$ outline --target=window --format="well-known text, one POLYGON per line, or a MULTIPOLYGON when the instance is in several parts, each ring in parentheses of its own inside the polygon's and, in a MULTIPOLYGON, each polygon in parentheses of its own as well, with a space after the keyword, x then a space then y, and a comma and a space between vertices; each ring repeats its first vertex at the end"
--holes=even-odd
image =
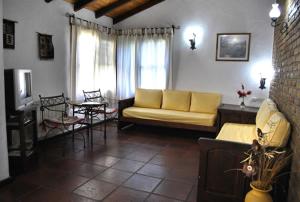
POLYGON ((83 90, 88 91, 95 90, 100 88, 103 94, 108 97, 114 97, 115 95, 116 82, 115 47, 115 41, 114 37, 108 35, 97 30, 81 28, 78 32, 76 52, 76 99, 83 99, 83 90))
POLYGON ((155 89, 162 89, 166 88, 168 68, 167 70, 166 65, 166 40, 162 39, 155 40, 151 39, 142 42, 141 47, 141 58, 140 83, 140 87, 142 88, 155 89))

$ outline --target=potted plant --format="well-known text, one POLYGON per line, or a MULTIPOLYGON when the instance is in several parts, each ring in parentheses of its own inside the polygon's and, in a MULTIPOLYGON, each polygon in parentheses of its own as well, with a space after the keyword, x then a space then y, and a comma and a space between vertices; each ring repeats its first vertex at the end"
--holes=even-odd
POLYGON ((267 146, 266 138, 266 133, 263 133, 259 128, 257 129, 259 140, 254 140, 250 150, 245 153, 247 157, 242 161, 243 165, 242 172, 246 174, 246 176, 250 177, 251 181, 250 185, 252 190, 247 193, 245 200, 245 202, 272 202, 272 199, 269 193, 272 189, 272 184, 275 182, 283 168, 285 168, 290 161, 292 154, 291 152, 285 149, 273 148, 267 146))

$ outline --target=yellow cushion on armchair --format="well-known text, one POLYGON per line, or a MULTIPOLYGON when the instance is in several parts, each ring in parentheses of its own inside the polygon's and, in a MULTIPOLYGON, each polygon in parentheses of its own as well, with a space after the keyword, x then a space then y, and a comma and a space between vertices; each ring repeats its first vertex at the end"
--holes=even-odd
POLYGON ((162 96, 162 90, 144 89, 136 89, 134 102, 134 106, 136 107, 149 108, 153 108, 157 109, 161 108, 162 96))
POLYGON ((280 147, 285 147, 288 141, 290 132, 290 124, 281 112, 275 112, 269 119, 268 121, 262 130, 263 133, 266 133, 266 140, 265 144, 269 146, 280 147))
POLYGON ((264 100, 259 109, 257 113, 256 120, 256 127, 262 129, 263 129, 265 125, 271 116, 273 114, 278 111, 278 110, 275 103, 270 99, 265 99, 267 100, 264 100))

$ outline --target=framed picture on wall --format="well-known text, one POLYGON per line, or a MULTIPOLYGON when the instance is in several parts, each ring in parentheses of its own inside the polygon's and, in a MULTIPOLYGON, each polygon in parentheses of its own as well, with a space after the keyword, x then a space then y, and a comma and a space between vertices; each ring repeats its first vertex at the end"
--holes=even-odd
POLYGON ((217 35, 216 56, 216 61, 249 61, 251 34, 249 33, 218 33, 217 35))
POLYGON ((8 19, 3 19, 3 48, 8 49, 15 49, 15 21, 7 20, 8 19))
POLYGON ((42 59, 53 59, 54 57, 54 47, 52 41, 52 35, 42 34, 38 33, 38 37, 39 53, 39 58, 42 59))

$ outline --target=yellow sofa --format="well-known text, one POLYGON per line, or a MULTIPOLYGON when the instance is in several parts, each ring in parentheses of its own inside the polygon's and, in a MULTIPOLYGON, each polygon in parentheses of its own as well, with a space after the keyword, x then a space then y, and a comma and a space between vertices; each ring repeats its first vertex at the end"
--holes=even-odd
POLYGON ((123 123, 142 123, 146 124, 167 126, 174 127, 209 131, 214 132, 216 131, 217 109, 221 101, 221 95, 216 93, 210 93, 196 92, 172 90, 160 90, 136 89, 135 98, 119 101, 119 128, 125 125, 123 123))
POLYGON ((218 135, 216 139, 219 140, 223 140, 242 143, 251 144, 254 139, 259 139, 257 133, 257 129, 260 128, 264 134, 266 132, 266 140, 264 144, 275 147, 282 147, 286 146, 289 138, 290 130, 290 124, 282 113, 278 111, 275 103, 270 99, 266 99, 261 105, 258 111, 256 118, 256 125, 247 124, 243 124, 229 123, 224 124, 218 135))

